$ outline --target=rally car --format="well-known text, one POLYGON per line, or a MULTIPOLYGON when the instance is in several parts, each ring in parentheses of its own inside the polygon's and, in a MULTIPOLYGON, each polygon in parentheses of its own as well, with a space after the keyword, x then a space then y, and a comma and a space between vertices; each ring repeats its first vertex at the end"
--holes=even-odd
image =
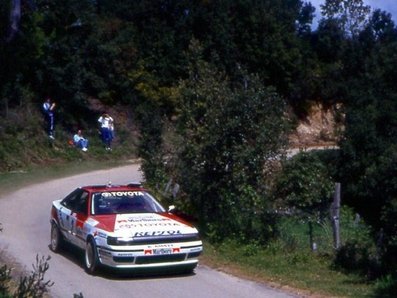
POLYGON ((198 257, 201 253, 203 248, 197 229, 170 211, 166 211, 154 197, 138 183, 132 183, 127 185, 105 185, 85 186, 76 189, 63 199, 53 201, 50 220, 51 226, 51 240, 50 247, 52 251, 58 252, 66 242, 70 243, 85 251, 84 264, 85 270, 92 275, 101 265, 115 268, 138 269, 180 269, 191 272, 198 265, 198 257))

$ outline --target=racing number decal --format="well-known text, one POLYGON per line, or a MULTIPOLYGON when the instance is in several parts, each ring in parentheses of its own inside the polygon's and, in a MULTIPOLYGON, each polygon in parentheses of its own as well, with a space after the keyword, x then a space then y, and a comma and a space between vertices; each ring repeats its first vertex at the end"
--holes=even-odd
POLYGON ((75 235, 76 229, 75 223, 76 221, 75 215, 73 212, 70 217, 70 233, 71 231, 72 235, 75 235))
POLYGON ((73 221, 69 210, 65 208, 60 208, 58 212, 58 216, 59 222, 61 228, 65 233, 65 235, 64 236, 70 240, 71 240, 72 225, 71 222, 73 221))
POLYGON ((76 222, 75 223, 75 232, 78 236, 83 237, 84 237, 84 224, 87 219, 87 216, 83 215, 85 214, 78 213, 75 218, 76 222))
POLYGON ((62 210, 62 206, 58 211, 58 217, 59 223, 62 228, 65 228, 64 218, 62 210))

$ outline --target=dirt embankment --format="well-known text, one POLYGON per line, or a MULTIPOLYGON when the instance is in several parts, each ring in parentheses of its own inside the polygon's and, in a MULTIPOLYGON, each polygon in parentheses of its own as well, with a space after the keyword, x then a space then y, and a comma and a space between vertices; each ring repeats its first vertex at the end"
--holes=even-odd
MULTIPOLYGON (((295 130, 289 137, 289 146, 291 150, 309 150, 318 147, 335 147, 343 129, 344 116, 340 105, 325 107, 319 103, 313 103, 310 108, 306 116, 297 119, 297 125, 295 130)), ((105 110, 115 119, 116 127, 131 135, 132 139, 139 139, 139 130, 136 124, 131 111, 123 106, 118 105, 111 107, 106 106, 97 99, 90 98, 89 103, 91 110, 95 112, 99 115, 105 110)))
POLYGON ((295 132, 290 135, 289 139, 291 148, 304 150, 309 148, 322 147, 333 147, 337 145, 340 136, 344 129, 343 122, 344 116, 341 110, 341 106, 339 105, 329 107, 325 107, 320 104, 316 103, 311 106, 308 115, 301 119, 298 119, 298 124, 295 132))

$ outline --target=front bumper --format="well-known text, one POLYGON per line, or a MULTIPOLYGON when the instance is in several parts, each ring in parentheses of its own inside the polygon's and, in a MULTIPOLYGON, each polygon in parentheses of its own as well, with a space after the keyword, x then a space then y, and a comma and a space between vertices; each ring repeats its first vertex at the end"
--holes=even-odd
POLYGON ((167 243, 152 245, 126 246, 98 246, 98 252, 99 260, 103 265, 115 268, 135 269, 142 268, 156 268, 177 267, 181 267, 185 266, 192 269, 196 267, 198 263, 198 257, 203 250, 201 240, 189 243, 167 243))

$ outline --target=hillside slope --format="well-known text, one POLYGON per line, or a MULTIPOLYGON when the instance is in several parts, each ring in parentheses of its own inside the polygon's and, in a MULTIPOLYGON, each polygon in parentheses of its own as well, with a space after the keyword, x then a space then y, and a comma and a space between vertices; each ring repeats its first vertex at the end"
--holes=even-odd
POLYGON ((338 141, 343 130, 343 116, 341 106, 324 107, 322 104, 314 103, 311 107, 308 114, 303 118, 297 120, 297 126, 295 131, 290 135, 289 140, 291 149, 301 149, 317 147, 331 147, 337 145, 338 141))

